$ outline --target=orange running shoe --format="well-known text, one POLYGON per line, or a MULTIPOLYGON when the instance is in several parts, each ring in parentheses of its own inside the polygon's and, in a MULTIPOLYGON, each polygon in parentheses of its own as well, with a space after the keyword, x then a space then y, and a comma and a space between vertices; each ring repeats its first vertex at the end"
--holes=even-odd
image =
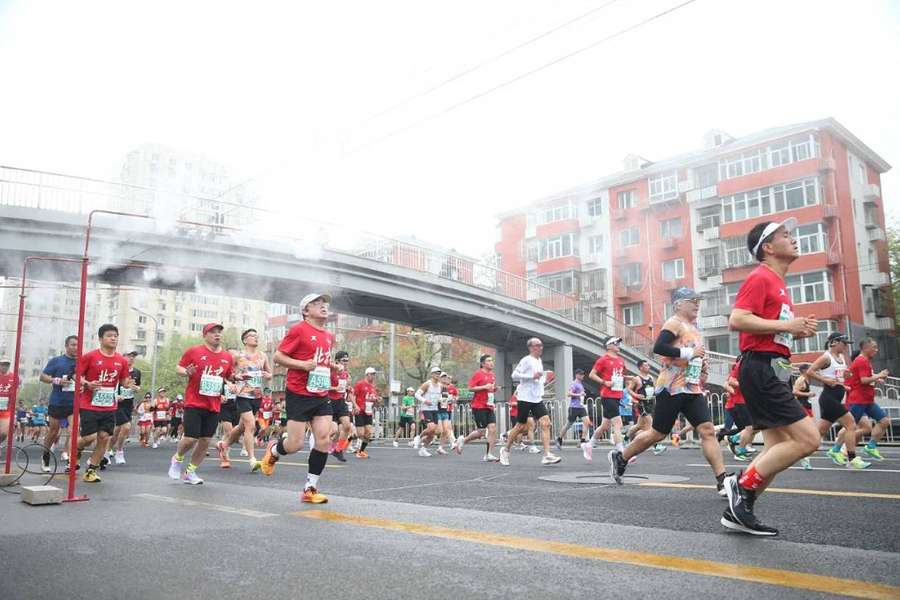
POLYGON ((368 453, 364 450, 360 450, 355 453, 355 457, 362 459, 368 459, 369 457, 368 453))
POLYGON ((680 436, 677 434, 672 434, 671 441, 673 446, 677 448, 680 444, 680 436))
POLYGON ((323 504, 328 502, 328 498, 323 494, 319 493, 315 487, 307 487, 301 495, 301 501, 304 503, 323 504))
POLYGON ((218 455, 220 462, 220 468, 227 469, 231 467, 230 460, 228 456, 228 450, 223 441, 219 440, 216 444, 218 455))
POLYGON ((264 475, 270 476, 274 473, 275 465, 279 458, 279 456, 272 451, 278 442, 273 439, 267 446, 263 457, 261 461, 260 467, 264 475))

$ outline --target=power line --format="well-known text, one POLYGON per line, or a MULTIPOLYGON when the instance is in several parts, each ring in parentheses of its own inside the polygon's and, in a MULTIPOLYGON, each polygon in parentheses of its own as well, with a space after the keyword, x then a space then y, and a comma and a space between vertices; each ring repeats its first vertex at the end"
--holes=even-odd
POLYGON ((513 84, 550 67, 588 51, 650 23, 697 1, 698 0, 687 0, 681 3, 607 36, 569 53, 523 73, 467 98, 448 107, 380 137, 346 153, 348 155, 356 153, 383 142, 409 130, 440 117, 503 88, 513 84))

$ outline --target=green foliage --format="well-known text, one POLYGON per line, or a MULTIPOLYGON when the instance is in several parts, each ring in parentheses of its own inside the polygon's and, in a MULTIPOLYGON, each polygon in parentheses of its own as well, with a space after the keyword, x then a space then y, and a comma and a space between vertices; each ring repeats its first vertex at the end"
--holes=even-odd
POLYGON ((900 228, 896 222, 887 227, 888 250, 889 258, 892 293, 892 297, 894 305, 895 317, 895 322, 900 324, 900 228))
MULTIPOLYGON (((176 367, 184 352, 189 347, 202 343, 202 339, 198 337, 187 337, 176 333, 171 336, 165 346, 160 347, 157 367, 156 388, 165 387, 170 398, 179 393, 183 393, 186 382, 185 378, 178 375, 176 371, 176 367)), ((148 391, 156 392, 151 387, 152 364, 143 357, 138 357, 135 361, 135 365, 142 373, 141 395, 148 391)))

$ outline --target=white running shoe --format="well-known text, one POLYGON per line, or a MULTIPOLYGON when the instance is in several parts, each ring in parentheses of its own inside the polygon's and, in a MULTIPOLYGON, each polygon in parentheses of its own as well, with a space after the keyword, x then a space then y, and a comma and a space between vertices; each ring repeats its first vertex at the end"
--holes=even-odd
POLYGON ((245 448, 242 447, 240 451, 240 456, 243 457, 248 457, 249 455, 245 448))
POLYGON ((399 444, 395 439, 392 444, 394 448, 398 448, 399 446, 399 444))
POLYGON ((528 449, 529 454, 534 454, 539 453, 542 451, 541 450, 538 446, 534 445, 530 445, 528 449))
POLYGON ((64 452, 61 453, 60 458, 61 462, 68 462, 69 457, 68 453, 64 451, 64 452))
POLYGON ((436 453, 440 455, 445 455, 447 454, 446 450, 444 450, 443 446, 440 446, 440 444, 437 448, 436 453))
POLYGON ((499 461, 501 465, 506 466, 510 465, 509 455, 509 451, 505 447, 501 447, 499 455, 499 461))
POLYGON ((152 445, 153 450, 158 448, 158 444, 159 443, 155 442, 152 445))
POLYGON ((185 470, 182 476, 182 481, 187 484, 195 485, 199 485, 204 483, 203 479, 198 476, 195 471, 185 470))
POLYGON ((415 440, 414 439, 407 442, 407 444, 409 447, 414 448, 415 446, 415 440))
POLYGON ((420 447, 418 451, 418 456, 423 457, 428 457, 432 456, 430 452, 425 448, 424 447, 420 447))
POLYGON ((456 441, 456 442, 453 447, 453 448, 458 455, 462 455, 463 447, 465 442, 463 437, 459 436, 456 441))
POLYGON ((482 460, 484 462, 498 462, 500 459, 496 456, 490 453, 486 454, 485 454, 482 460))
POLYGON ((182 476, 183 461, 177 461, 173 455, 171 460, 169 469, 168 474, 171 479, 177 480, 181 478, 182 476))
POLYGON ((115 452, 114 461, 115 459, 115 464, 119 465, 123 465, 126 464, 125 455, 123 450, 120 450, 115 452))
POLYGON ((588 462, 592 462, 592 458, 593 448, 592 443, 589 441, 582 444, 581 447, 583 454, 584 459, 588 462))
POLYGON ((413 448, 418 449, 421 447, 421 439, 419 435, 416 435, 413 440, 412 443, 413 448))
POLYGON ((541 465, 550 465, 558 463, 562 460, 559 456, 555 455, 549 452, 542 458, 541 465))

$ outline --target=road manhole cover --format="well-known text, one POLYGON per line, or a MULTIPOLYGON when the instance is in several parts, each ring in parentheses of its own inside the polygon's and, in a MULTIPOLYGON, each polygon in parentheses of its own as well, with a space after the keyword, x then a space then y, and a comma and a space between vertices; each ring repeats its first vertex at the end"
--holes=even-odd
MULTIPOLYGON (((594 472, 569 472, 539 477, 540 480, 562 483, 597 484, 610 484, 614 483, 611 477, 602 473, 594 472)), ((652 474, 627 474, 623 476, 624 482, 629 484, 652 483, 676 483, 688 481, 688 477, 668 475, 652 474)))

